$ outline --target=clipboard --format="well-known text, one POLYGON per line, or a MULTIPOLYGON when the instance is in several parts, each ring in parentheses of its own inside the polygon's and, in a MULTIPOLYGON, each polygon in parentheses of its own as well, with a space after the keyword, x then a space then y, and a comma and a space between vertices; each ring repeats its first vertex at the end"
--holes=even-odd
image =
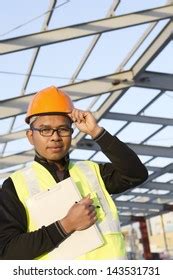
MULTIPOLYGON (((49 190, 43 191, 33 196, 27 200, 26 204, 28 208, 30 215, 38 228, 42 227, 43 225, 46 226, 58 220, 63 218, 74 203, 82 198, 76 185, 73 181, 71 177, 70 177, 58 183, 54 187, 49 190)), ((96 224, 95 224, 90 227, 84 230, 80 231, 76 231, 73 233, 56 248, 49 253, 51 259, 58 260, 72 260, 78 257, 103 245, 103 239, 101 234, 96 224)))

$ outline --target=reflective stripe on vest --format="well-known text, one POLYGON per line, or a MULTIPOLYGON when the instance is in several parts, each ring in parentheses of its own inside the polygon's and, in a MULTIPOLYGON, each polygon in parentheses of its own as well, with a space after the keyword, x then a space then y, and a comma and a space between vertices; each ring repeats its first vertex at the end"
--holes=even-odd
MULTIPOLYGON (((99 168, 98 164, 94 163, 87 161, 89 162, 78 162, 74 164, 69 164, 69 172, 74 181, 78 187, 80 192, 83 197, 90 193, 96 193, 98 200, 95 202, 100 204, 101 208, 97 210, 98 214, 98 222, 97 224, 101 230, 103 234, 103 238, 105 239, 105 245, 102 246, 93 251, 86 254, 79 259, 91 260, 102 259, 126 259, 125 248, 124 243, 124 239, 122 235, 119 231, 119 222, 116 207, 110 196, 107 192, 105 188, 104 183, 100 175, 99 168)), ((11 176, 15 186, 17 194, 24 205, 28 215, 28 211, 25 203, 28 198, 41 191, 50 188, 54 187, 56 183, 54 179, 47 169, 40 164, 36 162, 34 162, 31 167, 24 168, 23 170, 15 172, 11 176)), ((33 223, 32 218, 28 216, 28 222, 29 232, 37 229, 33 223)), ((51 258, 51 254, 46 254, 37 259, 47 259, 51 258)))
POLYGON ((29 197, 31 197, 40 192, 41 190, 39 186, 40 185, 37 177, 33 169, 29 167, 29 168, 22 169, 24 170, 22 171, 25 179, 28 186, 29 193, 29 197))
POLYGON ((76 162, 75 165, 76 166, 83 172, 86 177, 86 180, 89 181, 93 191, 97 194, 99 201, 102 207, 105 214, 105 219, 98 223, 97 224, 98 227, 103 234, 107 233, 111 233, 120 232, 120 226, 118 216, 118 214, 115 220, 115 217, 113 215, 109 205, 106 199, 97 177, 94 172, 89 165, 89 162, 85 161, 80 161, 82 162, 76 162))

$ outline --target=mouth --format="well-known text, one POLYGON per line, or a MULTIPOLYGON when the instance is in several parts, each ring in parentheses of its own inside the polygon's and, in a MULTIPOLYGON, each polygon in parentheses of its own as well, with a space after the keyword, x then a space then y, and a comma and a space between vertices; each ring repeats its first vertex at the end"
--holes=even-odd
POLYGON ((53 147, 48 147, 48 149, 54 152, 57 152, 62 151, 63 147, 61 146, 57 146, 53 147))

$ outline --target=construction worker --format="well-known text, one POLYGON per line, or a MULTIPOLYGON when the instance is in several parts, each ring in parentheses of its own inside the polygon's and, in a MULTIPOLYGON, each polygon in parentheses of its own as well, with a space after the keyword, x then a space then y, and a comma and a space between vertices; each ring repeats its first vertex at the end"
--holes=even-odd
POLYGON ((69 95, 53 86, 42 90, 35 94, 29 105, 26 118, 26 123, 30 126, 26 134, 30 143, 34 146, 35 152, 35 158, 32 164, 28 167, 15 172, 8 178, 4 182, 0 194, 0 258, 5 260, 12 259, 50 259, 50 252, 70 236, 73 232, 83 230, 95 224, 100 228, 104 242, 103 245, 77 258, 88 260, 125 259, 126 255, 124 239, 120 229, 118 215, 116 206, 112 199, 110 194, 116 194, 121 193, 140 184, 146 180, 148 176, 147 170, 133 151, 116 137, 111 135, 103 128, 98 125, 95 118, 91 112, 75 109, 69 95), (58 182, 70 177, 74 180, 82 196, 80 203, 76 203, 70 208, 62 219, 56 220, 49 225, 36 228, 33 223, 32 217, 28 219, 29 215, 26 203, 27 199, 32 195, 32 188, 34 184, 40 191, 52 187, 58 182), (69 160, 69 151, 71 143, 73 130, 72 123, 82 132, 90 136, 99 145, 101 150, 110 161, 103 164, 99 164, 92 161, 85 161, 73 162, 69 160), (33 183, 35 179, 37 183, 33 183))

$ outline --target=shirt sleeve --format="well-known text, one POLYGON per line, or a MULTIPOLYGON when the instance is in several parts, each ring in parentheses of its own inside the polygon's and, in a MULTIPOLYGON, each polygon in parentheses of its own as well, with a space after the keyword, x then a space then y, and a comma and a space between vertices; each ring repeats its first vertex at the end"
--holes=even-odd
POLYGON ((120 141, 117 137, 113 136, 104 129, 98 137, 94 139, 100 147, 102 151, 109 160, 106 164, 99 164, 100 168, 101 175, 108 191, 110 194, 114 194, 121 193, 127 190, 143 183, 148 177, 148 173, 146 167, 142 163, 136 153, 132 150, 124 143, 120 141))
POLYGON ((20 201, 16 193, 12 180, 9 177, 4 183, 0 192, 0 255, 0 259, 7 260, 16 260, 21 259, 25 260, 30 259, 34 259, 52 250, 68 237, 68 234, 65 233, 56 221, 47 227, 43 226, 43 227, 35 231, 31 232, 27 232, 27 218, 25 209, 23 205, 20 201))

